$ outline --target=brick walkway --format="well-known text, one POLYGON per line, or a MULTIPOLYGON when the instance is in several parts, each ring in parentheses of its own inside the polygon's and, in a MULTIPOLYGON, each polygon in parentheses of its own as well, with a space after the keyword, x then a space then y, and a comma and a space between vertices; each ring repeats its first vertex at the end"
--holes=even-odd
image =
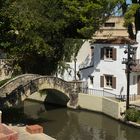
POLYGON ((19 136, 19 140, 57 140, 43 133, 33 134, 28 133, 25 128, 25 127, 11 126, 11 128, 18 132, 19 136))

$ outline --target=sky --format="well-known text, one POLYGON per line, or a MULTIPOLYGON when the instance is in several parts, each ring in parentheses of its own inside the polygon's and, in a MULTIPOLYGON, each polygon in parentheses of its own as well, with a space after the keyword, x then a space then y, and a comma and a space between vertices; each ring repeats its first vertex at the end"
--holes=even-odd
POLYGON ((125 1, 129 4, 133 3, 130 1, 132 0, 130 0, 125 1))
MULTIPOLYGON (((115 16, 119 16, 123 14, 121 12, 117 12, 116 13, 117 9, 115 9, 115 13, 116 11, 115 16)), ((132 1, 130 0, 126 0, 127 5, 128 4, 132 4, 132 1)))

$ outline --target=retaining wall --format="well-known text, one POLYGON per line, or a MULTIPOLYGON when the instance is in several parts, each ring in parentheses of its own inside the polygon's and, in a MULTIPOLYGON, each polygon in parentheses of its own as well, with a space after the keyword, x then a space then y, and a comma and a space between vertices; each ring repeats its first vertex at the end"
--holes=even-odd
POLYGON ((125 102, 118 102, 114 100, 108 98, 102 97, 86 94, 84 94, 80 93, 79 95, 78 104, 80 108, 89 110, 94 111, 100 112, 112 117, 116 119, 120 119, 124 116, 120 115, 125 111, 125 102))

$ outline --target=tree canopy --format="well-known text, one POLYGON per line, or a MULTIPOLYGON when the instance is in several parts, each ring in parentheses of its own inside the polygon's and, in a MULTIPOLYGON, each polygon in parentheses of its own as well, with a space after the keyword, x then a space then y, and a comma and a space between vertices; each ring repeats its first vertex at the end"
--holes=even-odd
POLYGON ((72 44, 69 40, 74 39, 81 39, 90 38, 108 18, 113 12, 115 7, 120 4, 123 0, 81 0, 83 1, 75 0, 0 0, 0 48, 6 50, 8 57, 13 59, 15 66, 20 66, 23 73, 29 72, 33 73, 46 74, 50 74, 54 73, 57 69, 59 64, 65 60, 71 55, 75 52, 74 45, 66 45, 67 43, 72 44))
POLYGON ((136 14, 138 11, 139 9, 139 15, 140 13, 140 0, 131 0, 131 4, 127 4, 127 0, 124 0, 124 1, 121 6, 122 6, 122 9, 125 20, 124 26, 128 28, 129 37, 132 39, 135 39, 135 36, 138 30, 139 28, 140 30, 140 22, 139 20, 140 16, 139 18, 136 14), (135 32, 134 32, 133 28, 134 29, 135 26, 135 32))

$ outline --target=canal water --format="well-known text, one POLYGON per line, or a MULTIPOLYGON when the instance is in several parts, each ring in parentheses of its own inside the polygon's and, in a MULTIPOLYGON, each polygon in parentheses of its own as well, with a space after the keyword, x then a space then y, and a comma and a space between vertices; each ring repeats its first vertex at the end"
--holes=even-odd
POLYGON ((123 124, 119 122, 104 115, 92 112, 85 111, 81 110, 72 110, 62 107, 46 105, 28 100, 24 102, 24 107, 20 108, 14 108, 16 109, 8 110, 4 111, 3 116, 3 122, 8 123, 12 123, 37 124, 35 123, 42 125, 44 129, 44 133, 53 137, 57 139, 58 140, 140 140, 140 129, 137 129, 123 124))

